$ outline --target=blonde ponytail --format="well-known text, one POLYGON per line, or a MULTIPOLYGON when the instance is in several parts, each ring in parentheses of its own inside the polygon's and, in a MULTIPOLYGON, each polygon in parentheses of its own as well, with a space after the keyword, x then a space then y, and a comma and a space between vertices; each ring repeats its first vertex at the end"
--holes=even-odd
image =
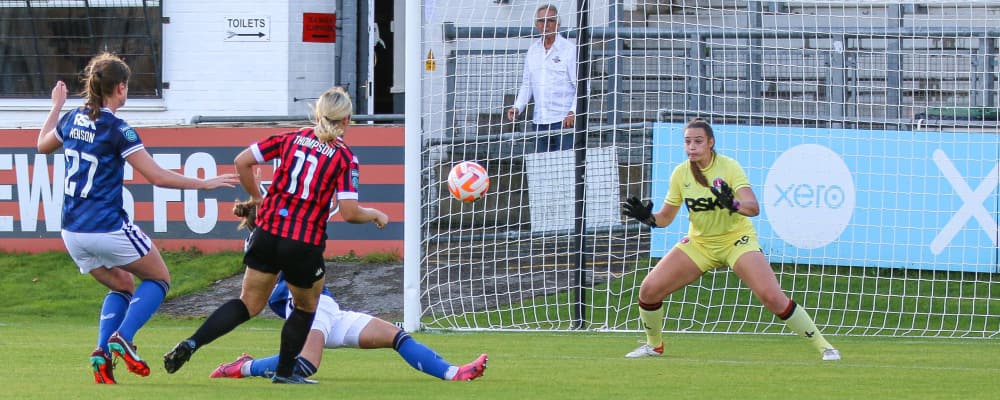
POLYGON ((329 89, 321 95, 312 109, 314 116, 315 126, 314 130, 317 137, 324 142, 329 143, 344 135, 347 123, 344 119, 351 116, 353 111, 353 103, 348 93, 342 87, 334 87, 329 89))

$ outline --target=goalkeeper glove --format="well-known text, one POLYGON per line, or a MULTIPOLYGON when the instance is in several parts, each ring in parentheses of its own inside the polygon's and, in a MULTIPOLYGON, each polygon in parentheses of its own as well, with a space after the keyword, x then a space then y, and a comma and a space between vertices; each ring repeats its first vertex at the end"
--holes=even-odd
POLYGON ((654 228, 657 227, 655 219, 652 214, 652 204, 649 200, 641 201, 636 197, 632 196, 628 198, 623 206, 623 215, 631 217, 654 228))
POLYGON ((713 182, 713 186, 710 188, 711 192, 715 195, 719 204, 729 210, 730 214, 737 212, 741 203, 736 199, 731 187, 721 178, 716 178, 713 182))

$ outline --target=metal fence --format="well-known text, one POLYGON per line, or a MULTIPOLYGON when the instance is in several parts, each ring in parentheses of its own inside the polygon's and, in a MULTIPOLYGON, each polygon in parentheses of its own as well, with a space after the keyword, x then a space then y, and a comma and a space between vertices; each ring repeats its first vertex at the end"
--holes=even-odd
POLYGON ((161 72, 162 15, 160 1, 132 0, 1 1, 0 3, 0 98, 48 98, 53 83, 60 79, 66 82, 72 94, 81 91, 80 74, 90 58, 103 51, 115 53, 130 65, 133 74, 129 83, 129 97, 141 98, 160 97, 162 93, 161 72))
MULTIPOLYGON (((590 53, 590 74, 580 86, 588 89, 588 121, 613 125, 651 121, 683 121, 694 115, 712 115, 714 122, 893 129, 916 125, 952 125, 960 127, 986 127, 997 122, 996 113, 988 111, 1000 105, 998 41, 1000 28, 968 27, 949 20, 939 26, 847 26, 761 28, 760 19, 773 11, 762 7, 743 9, 750 26, 723 27, 705 26, 696 29, 675 23, 630 24, 619 19, 606 26, 563 30, 569 38, 589 37, 590 53)), ((456 51, 447 71, 451 128, 459 132, 496 132, 493 122, 517 91, 522 70, 505 66, 515 62, 512 49, 486 49, 456 51), (487 76, 467 72, 488 68, 487 76)), ((445 38, 463 48, 490 47, 489 40, 530 37, 531 27, 466 27, 444 24, 445 38)), ((884 21, 900 21, 912 7, 897 5, 878 8, 885 13, 884 21)), ((933 19, 921 15, 923 25, 936 23, 933 19)))

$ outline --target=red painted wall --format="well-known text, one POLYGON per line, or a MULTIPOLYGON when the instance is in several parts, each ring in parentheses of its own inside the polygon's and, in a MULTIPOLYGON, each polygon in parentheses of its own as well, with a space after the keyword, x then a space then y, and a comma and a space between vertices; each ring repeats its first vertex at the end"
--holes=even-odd
MULTIPOLYGON (((62 152, 42 156, 36 150, 37 130, 0 130, 0 250, 35 252, 64 249, 60 235, 60 220, 62 197, 62 152)), ((197 248, 203 251, 242 250, 244 232, 236 230, 238 220, 231 212, 233 201, 248 198, 242 188, 195 191, 155 188, 128 167, 125 175, 126 210, 132 209, 133 220, 163 249, 197 248)), ((327 256, 394 251, 402 255, 403 223, 403 163, 404 129, 400 126, 358 126, 349 127, 345 140, 358 156, 360 163, 360 201, 363 205, 382 209, 391 220, 384 230, 376 229, 373 224, 353 225, 344 222, 335 214, 328 226, 327 256)), ((252 143, 269 135, 295 129, 291 128, 231 127, 138 128, 147 151, 164 167, 184 174, 201 176, 234 172, 232 161, 237 154, 252 143)), ((269 165, 262 167, 262 179, 266 184, 274 169, 269 165)))

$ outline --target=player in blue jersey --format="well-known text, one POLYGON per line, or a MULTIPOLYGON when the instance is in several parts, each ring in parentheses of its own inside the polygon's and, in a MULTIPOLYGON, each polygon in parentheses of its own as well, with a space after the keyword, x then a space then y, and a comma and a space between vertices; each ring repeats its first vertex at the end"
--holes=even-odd
POLYGON ((234 162, 242 185, 250 197, 250 204, 259 206, 256 215, 257 228, 252 233, 244 260, 246 268, 240 298, 230 300, 222 305, 188 338, 180 342, 164 356, 164 366, 168 373, 174 373, 186 363, 197 349, 215 340, 262 311, 277 280, 277 274, 283 271, 296 306, 289 314, 282 329, 278 363, 271 382, 299 384, 316 382, 293 373, 297 357, 306 341, 323 286, 325 270, 324 254, 327 222, 332 198, 336 194, 341 217, 348 223, 374 223, 380 230, 388 223, 388 217, 380 210, 359 206, 357 187, 359 179, 358 161, 343 139, 354 106, 349 96, 342 88, 336 87, 327 90, 319 97, 314 108, 314 126, 271 136, 253 144, 237 156, 234 162), (266 197, 262 196, 253 171, 255 165, 276 160, 280 160, 266 197))
POLYGON ((126 103, 130 68, 116 56, 105 53, 91 59, 83 74, 85 105, 58 116, 67 98, 67 86, 60 80, 51 91, 52 107, 39 133, 37 151, 47 155, 63 147, 65 172, 61 235, 68 252, 82 273, 88 273, 96 280, 110 289, 104 300, 100 316, 97 347, 91 354, 90 361, 96 383, 115 384, 111 355, 123 358, 130 372, 146 377, 149 373, 149 366, 136 352, 132 341, 137 332, 160 306, 170 286, 169 272, 155 245, 130 219, 123 207, 123 175, 126 162, 155 186, 183 189, 209 189, 233 186, 239 181, 234 173, 200 179, 192 178, 159 167, 144 147, 138 133, 114 113, 126 103), (142 281, 136 288, 134 280, 137 276, 142 281))
MULTIPOLYGON (((483 354, 473 361, 463 366, 455 366, 444 360, 432 349, 413 338, 406 332, 395 325, 366 313, 342 310, 330 292, 324 287, 308 338, 296 362, 294 373, 307 378, 319 370, 324 348, 358 348, 365 349, 392 348, 413 368, 443 380, 470 381, 482 376, 487 366, 487 354, 483 354)), ((278 355, 255 359, 245 353, 233 362, 222 364, 210 374, 210 378, 270 377, 276 368, 278 361, 278 355)), ((285 319, 293 307, 286 282, 280 276, 267 304, 276 315, 285 319)))
POLYGON ((654 268, 641 282, 638 302, 641 319, 647 342, 625 356, 629 358, 659 356, 663 354, 662 323, 665 313, 662 302, 670 294, 683 288, 710 270, 729 266, 763 304, 769 310, 783 320, 795 332, 808 340, 826 361, 840 360, 840 354, 821 334, 806 310, 799 306, 782 291, 770 264, 761 250, 754 227, 748 218, 760 214, 759 204, 743 170, 736 160, 716 153, 713 128, 704 120, 694 119, 684 129, 684 146, 689 161, 677 165, 670 178, 668 192, 661 208, 653 214, 651 202, 642 203, 636 196, 629 198, 623 208, 624 213, 654 228, 668 226, 674 219, 682 204, 688 208, 690 221, 688 233, 654 268), (708 176, 715 177, 710 184, 708 176))

